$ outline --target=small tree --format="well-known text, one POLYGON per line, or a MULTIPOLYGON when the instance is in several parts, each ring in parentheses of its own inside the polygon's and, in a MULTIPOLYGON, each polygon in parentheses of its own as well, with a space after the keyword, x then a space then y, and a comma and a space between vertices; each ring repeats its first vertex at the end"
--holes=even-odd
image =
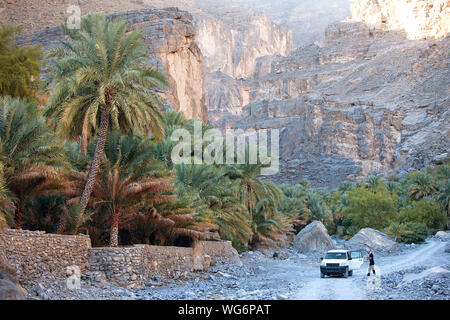
POLYGON ((438 228, 443 226, 447 221, 446 215, 442 212, 440 207, 438 203, 424 199, 424 200, 413 202, 412 205, 400 211, 400 215, 399 218, 401 222, 423 223, 429 228, 438 228))
POLYGON ((425 224, 421 223, 407 223, 402 226, 404 228, 404 232, 403 233, 399 235, 398 240, 399 242, 410 243, 419 243, 425 241, 425 240, 427 236, 427 228, 425 224))
POLYGON ((405 225, 397 222, 393 222, 387 229, 386 231, 388 235, 394 236, 396 242, 399 238, 400 237, 410 233, 410 231, 406 230, 406 229, 405 225))
POLYGON ((0 95, 4 96, 21 97, 25 97, 30 98, 34 96, 34 92, 38 87, 39 82, 38 79, 41 69, 40 60, 42 50, 40 45, 24 47, 19 47, 12 38, 20 32, 20 27, 0 26, 0 95))
POLYGON ((391 195, 383 183, 376 190, 374 193, 373 190, 362 187, 357 188, 352 191, 348 192, 347 205, 343 208, 342 212, 344 216, 352 221, 352 224, 360 228, 369 227, 381 230, 389 225, 396 214, 396 198, 391 195))

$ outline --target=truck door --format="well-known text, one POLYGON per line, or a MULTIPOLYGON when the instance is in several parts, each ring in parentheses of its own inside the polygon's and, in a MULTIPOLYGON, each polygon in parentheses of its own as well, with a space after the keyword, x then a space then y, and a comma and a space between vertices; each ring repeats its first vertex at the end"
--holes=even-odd
POLYGON ((350 255, 352 259, 351 261, 352 269, 360 269, 364 261, 363 260, 363 256, 361 252, 359 251, 350 251, 350 255))

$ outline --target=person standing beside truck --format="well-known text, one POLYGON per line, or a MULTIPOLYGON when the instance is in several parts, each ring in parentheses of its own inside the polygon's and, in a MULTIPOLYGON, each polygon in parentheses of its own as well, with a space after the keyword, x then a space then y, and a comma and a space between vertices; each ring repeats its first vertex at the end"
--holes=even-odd
POLYGON ((371 270, 375 276, 376 273, 374 268, 374 264, 375 265, 373 252, 369 249, 367 249, 367 258, 369 262, 369 266, 367 276, 371 276, 370 275, 371 270))

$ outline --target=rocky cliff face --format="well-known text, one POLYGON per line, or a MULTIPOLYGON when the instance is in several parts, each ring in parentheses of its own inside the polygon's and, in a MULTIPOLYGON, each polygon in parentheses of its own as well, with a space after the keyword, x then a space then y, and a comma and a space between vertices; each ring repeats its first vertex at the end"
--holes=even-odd
POLYGON ((229 7, 220 10, 216 8, 195 15, 197 28, 197 41, 204 56, 204 68, 205 72, 204 91, 205 106, 209 113, 210 117, 214 117, 212 113, 226 111, 238 115, 242 106, 249 103, 249 91, 242 84, 242 79, 251 77, 255 74, 265 74, 268 70, 256 63, 263 57, 270 57, 274 55, 287 56, 292 50, 292 33, 285 28, 276 25, 263 13, 258 13, 240 8, 229 7))
POLYGON ((353 0, 351 4, 352 19, 355 21, 362 21, 372 27, 381 28, 391 30, 404 30, 409 39, 434 38, 438 38, 446 36, 450 31, 450 2, 447 0, 362 0, 353 0))
POLYGON ((404 32, 372 29, 363 23, 353 22, 343 22, 330 25, 327 29, 323 46, 312 45, 297 49, 289 57, 273 57, 269 75, 232 84, 236 93, 240 87, 248 91, 250 103, 233 114, 227 111, 221 113, 213 112, 214 119, 219 126, 239 128, 271 128, 280 130, 280 152, 281 162, 280 173, 272 178, 277 181, 294 183, 303 178, 309 179, 315 186, 324 188, 335 187, 340 181, 359 179, 373 173, 389 176, 395 174, 405 175, 409 170, 417 169, 446 157, 448 151, 450 91, 448 84, 450 73, 450 38, 434 40, 408 40, 404 32))
MULTIPOLYGON (((285 26, 292 31, 294 47, 310 44, 321 40, 323 36, 323 32, 328 24, 341 20, 350 15, 349 0, 276 0, 234 0, 228 2, 222 1, 219 6, 225 6, 230 2, 235 6, 240 6, 241 10, 250 9, 266 13, 275 24, 285 26)), ((195 0, 197 4, 206 10, 214 10, 218 5, 217 0, 195 0)))
POLYGON ((220 71, 229 76, 236 78, 247 78, 254 74, 256 59, 263 56, 277 54, 286 55, 290 53, 292 49, 292 34, 288 29, 275 25, 266 14, 243 10, 242 8, 229 8, 221 10, 215 10, 213 15, 200 15, 196 16, 197 24, 197 41, 205 57, 205 72, 213 72, 220 71))
MULTIPOLYGON (((127 20, 133 27, 145 29, 145 41, 148 47, 150 57, 149 64, 153 65, 166 73, 170 86, 170 90, 162 95, 166 102, 175 109, 183 112, 187 118, 206 118, 206 112, 203 101, 203 75, 202 60, 203 56, 195 41, 195 28, 192 16, 188 13, 175 8, 166 9, 146 9, 109 15, 110 18, 122 18, 127 20)), ((24 45, 42 43, 44 51, 56 45, 63 36, 59 27, 55 27, 18 37, 18 43, 24 45)))

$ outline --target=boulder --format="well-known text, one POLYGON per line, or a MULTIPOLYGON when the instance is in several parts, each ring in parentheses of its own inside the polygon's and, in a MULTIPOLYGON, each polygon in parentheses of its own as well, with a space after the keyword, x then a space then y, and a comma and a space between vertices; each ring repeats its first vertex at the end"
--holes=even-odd
POLYGON ((294 248, 303 253, 314 251, 325 251, 334 248, 335 244, 329 235, 324 225, 319 221, 314 221, 301 230, 297 235, 294 242, 294 248))
POLYGON ((6 280, 16 285, 18 284, 18 282, 14 276, 10 273, 5 271, 0 270, 0 280, 6 280))
POLYGON ((384 253, 390 253, 400 248, 399 244, 397 243, 391 238, 385 234, 377 230, 369 228, 362 229, 354 236, 344 244, 345 247, 352 250, 366 250, 368 247, 375 252, 384 253))
POLYGON ((0 300, 24 300, 25 298, 23 293, 18 289, 14 283, 6 279, 0 279, 0 300))
POLYGON ((435 234, 435 238, 441 241, 450 241, 450 232, 440 231, 439 231, 435 234))

